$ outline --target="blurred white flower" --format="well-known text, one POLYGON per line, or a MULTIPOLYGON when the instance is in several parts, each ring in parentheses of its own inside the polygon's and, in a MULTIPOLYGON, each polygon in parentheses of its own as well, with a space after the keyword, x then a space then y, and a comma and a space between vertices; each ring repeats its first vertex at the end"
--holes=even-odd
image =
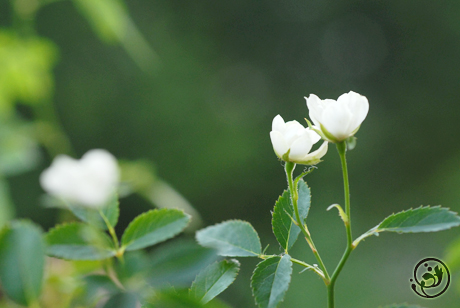
POLYGON ((324 142, 316 151, 310 153, 313 144, 317 143, 321 138, 317 133, 309 128, 306 128, 296 121, 290 121, 285 123, 283 119, 279 114, 273 119, 272 126, 272 130, 270 134, 271 141, 275 152, 278 157, 285 161, 308 165, 313 165, 319 163, 321 158, 326 154, 328 142, 324 142))
POLYGON ((71 202, 75 202, 83 206, 92 207, 100 207, 104 206, 115 192, 119 181, 119 171, 116 158, 106 150, 96 149, 87 152, 79 161, 65 155, 60 155, 56 157, 50 167, 43 172, 40 177, 40 183, 44 190, 51 195, 58 197, 71 202))
POLYGON ((355 134, 367 115, 369 108, 369 104, 366 97, 352 91, 348 93, 342 94, 337 100, 327 99, 322 100, 317 96, 311 93, 309 98, 305 97, 309 111, 310 118, 316 126, 320 127, 323 136, 322 137, 331 142, 337 143, 342 141, 355 134))

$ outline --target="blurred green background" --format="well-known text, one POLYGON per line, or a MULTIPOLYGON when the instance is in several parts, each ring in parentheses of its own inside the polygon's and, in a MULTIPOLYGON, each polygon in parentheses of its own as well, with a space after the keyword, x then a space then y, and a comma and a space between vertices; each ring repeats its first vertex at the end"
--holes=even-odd
MULTIPOLYGON (((263 245, 270 244, 269 253, 280 253, 271 230, 271 209, 286 185, 283 168, 273 152, 269 137, 273 117, 280 113, 287 120, 303 121, 308 115, 304 97, 313 92, 322 98, 335 98, 351 90, 367 96, 370 104, 369 114, 357 135, 359 145, 348 154, 350 175, 354 236, 365 232, 391 213, 422 205, 442 205, 460 212, 460 127, 458 122, 460 111, 460 1, 358 1, 305 0, 227 1, 129 0, 109 11, 103 4, 112 1, 100 0, 99 11, 88 9, 88 1, 0 0, 0 79, 5 86, 0 89, 1 135, 14 134, 22 129, 36 132, 42 146, 24 139, 20 146, 30 148, 29 155, 0 154, 4 159, 19 160, 16 170, 24 166, 24 172, 10 172, 2 166, 2 192, 10 190, 17 217, 27 217, 48 229, 59 220, 59 211, 38 206, 43 193, 37 181, 40 174, 57 152, 66 151, 78 158, 91 148, 105 148, 121 159, 146 159, 154 162, 157 174, 184 195, 201 214, 205 225, 236 218, 249 221, 261 235, 263 245), (71 145, 52 128, 25 125, 40 120, 60 123, 71 145), (29 63, 34 71, 21 74, 20 64, 12 65, 14 56, 29 63), (27 38, 27 44, 8 54, 17 38, 27 38), (125 20, 117 8, 131 17, 125 20)), ((342 308, 371 307, 398 302, 412 302, 427 307, 457 308, 460 300, 460 286, 450 288, 444 296, 428 301, 417 297, 410 288, 409 278, 417 261, 430 256, 442 258, 448 244, 460 235, 460 228, 439 233, 411 235, 386 234, 368 239, 353 253, 338 282, 336 300, 342 308)), ((332 269, 337 263, 345 247, 345 231, 336 213, 324 211, 331 203, 343 203, 342 179, 338 155, 332 144, 323 162, 306 180, 312 189, 313 201, 308 221, 310 230, 327 266, 332 269)), ((326 291, 321 280, 308 272, 296 275, 302 269, 295 267, 291 286, 281 307, 325 307, 326 291)), ((257 260, 241 259, 243 266, 237 281, 220 297, 235 307, 255 307, 248 282, 257 260)), ((140 197, 122 198, 119 230, 148 206, 140 197)), ((299 241, 292 256, 314 263, 314 258, 304 242, 299 241)))

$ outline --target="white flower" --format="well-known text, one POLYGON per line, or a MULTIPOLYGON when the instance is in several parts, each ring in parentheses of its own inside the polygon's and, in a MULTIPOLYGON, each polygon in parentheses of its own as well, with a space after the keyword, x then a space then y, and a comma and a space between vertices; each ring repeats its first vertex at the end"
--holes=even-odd
POLYGON ((342 94, 337 100, 337 101, 330 99, 321 100, 317 95, 310 94, 309 98, 305 97, 309 111, 309 115, 314 124, 319 127, 325 139, 335 143, 340 142, 355 134, 367 115, 369 108, 369 104, 366 97, 352 91, 348 93, 342 94))
POLYGON ((92 207, 103 207, 116 190, 119 179, 119 172, 116 158, 107 151, 98 149, 88 151, 79 161, 65 155, 59 155, 53 161, 52 165, 41 174, 40 179, 40 183, 44 190, 51 195, 58 197, 71 202, 75 202, 83 206, 92 207))
POLYGON ((324 142, 316 151, 309 153, 313 145, 318 142, 321 138, 318 134, 309 128, 306 128, 296 121, 290 121, 286 123, 280 115, 278 115, 273 119, 272 126, 272 130, 270 134, 271 141, 275 152, 278 157, 285 161, 308 165, 313 165, 319 163, 321 158, 326 154, 328 142, 324 142))

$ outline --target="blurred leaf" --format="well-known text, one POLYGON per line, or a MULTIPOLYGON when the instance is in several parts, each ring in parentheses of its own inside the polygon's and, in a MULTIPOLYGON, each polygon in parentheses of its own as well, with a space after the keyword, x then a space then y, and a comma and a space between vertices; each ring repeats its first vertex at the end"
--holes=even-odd
MULTIPOLYGON (((66 202, 68 209, 77 217, 83 221, 88 223, 98 228, 106 230, 107 226, 97 209, 95 209, 66 202)), ((113 228, 115 227, 118 221, 119 215, 119 206, 118 195, 114 194, 108 204, 101 209, 103 213, 113 228)))
POLYGON ((73 0, 74 4, 85 17, 91 25, 95 33, 104 41, 112 43, 117 42, 121 43, 122 45, 139 67, 145 70, 152 67, 156 59, 156 55, 134 24, 129 15, 125 4, 120 0, 73 0))
POLYGON ((449 268, 453 271, 455 271, 460 270, 460 237, 459 237, 451 243, 448 247, 445 256, 445 261, 448 265, 449 263, 449 268))
POLYGON ((4 31, 0 31, 0 115, 11 114, 15 102, 19 100, 25 103, 34 104, 39 103, 51 96, 53 88, 53 74, 52 70, 56 61, 57 55, 57 49, 52 42, 46 39, 37 37, 28 37, 27 39, 17 36, 12 32, 4 31))
POLYGON ((422 307, 417 305, 401 304, 392 304, 394 305, 390 305, 383 307, 380 308, 424 308, 422 307))
POLYGON ((383 220, 380 224, 366 232, 354 241, 355 246, 363 239, 374 234, 385 231, 403 233, 430 232, 434 232, 448 229, 460 225, 460 217, 455 212, 451 212, 448 208, 443 208, 439 206, 432 207, 426 206, 408 210, 393 214, 383 220))
POLYGON ((188 294, 187 290, 181 290, 177 291, 173 290, 168 290, 166 291, 156 292, 155 296, 146 304, 141 307, 146 308, 204 308, 204 306, 200 303, 198 299, 196 299, 188 294))
POLYGON ((139 250, 130 252, 124 254, 124 263, 119 262, 115 264, 115 270, 117 274, 118 279, 122 282, 131 278, 136 275, 140 274, 146 276, 150 265, 150 261, 146 252, 142 250, 139 250))
POLYGON ((128 13, 123 1, 117 0, 100 0, 96 1, 90 0, 73 0, 74 4, 87 19, 98 36, 103 40, 109 42, 113 42, 120 41, 126 34, 126 29, 128 17, 128 13))
POLYGON ((52 229, 46 234, 45 238, 48 245, 46 253, 51 256, 69 260, 99 260, 109 258, 115 256, 116 252, 112 242, 108 235, 98 230, 84 224, 78 223, 71 223, 67 224, 59 225, 52 229))
MULTIPOLYGON (((297 239, 298 235, 301 231, 299 227, 291 220, 296 218, 295 217, 294 209, 291 202, 289 190, 285 190, 282 195, 275 204, 272 221, 273 233, 286 253, 293 245, 297 239)), ((298 184, 299 194, 298 205, 299 213, 302 223, 304 222, 309 212, 311 196, 309 187, 307 185, 304 180, 300 180, 298 184)))
POLYGON ((191 287, 190 294, 200 300, 201 304, 205 304, 221 293, 235 280, 239 270, 239 262, 235 260, 222 260, 222 261, 213 263, 202 271, 196 278, 191 287))
POLYGON ((31 131, 32 127, 19 120, 10 120, 8 121, 0 121, 0 174, 7 175, 7 176, 19 174, 30 170, 36 167, 40 160, 40 150, 37 142, 33 139, 31 131))
POLYGON ((247 222, 238 220, 233 220, 231 221, 227 221, 201 230, 196 233, 196 238, 199 244, 205 247, 216 249, 218 254, 222 256, 238 257, 253 256, 257 256, 261 254, 261 245, 259 237, 257 233, 252 226, 252 225, 247 222))
POLYGON ((137 298, 134 294, 130 293, 118 293, 110 297, 110 298, 103 307, 106 308, 139 308, 142 306, 141 305, 137 298))
POLYGON ((198 273, 207 266, 217 260, 217 256, 214 250, 200 246, 193 240, 188 240, 178 239, 164 244, 150 253, 148 268, 148 282, 157 288, 163 287, 167 284, 175 286, 189 286, 195 278, 198 273))
POLYGON ((45 247, 42 237, 42 231, 39 227, 32 223, 27 221, 15 221, 3 229, 0 235, 0 278, 2 282, 2 287, 6 294, 13 300, 22 305, 27 306, 35 301, 40 295, 42 287, 44 270, 45 247))
POLYGON ((182 231, 186 227, 190 220, 190 216, 177 209, 164 209, 158 210, 154 209, 142 214, 135 218, 127 227, 122 237, 122 246, 126 248, 127 251, 141 249, 166 240, 173 237, 182 231))
POLYGON ((11 199, 9 191, 8 183, 1 176, 0 179, 0 228, 1 228, 14 217, 14 208, 11 199))
POLYGON ((251 285, 255 299, 257 305, 262 308, 275 308, 283 300, 291 279, 292 269, 292 263, 288 254, 281 257, 278 256, 269 258, 259 263, 256 268, 251 279, 251 285))

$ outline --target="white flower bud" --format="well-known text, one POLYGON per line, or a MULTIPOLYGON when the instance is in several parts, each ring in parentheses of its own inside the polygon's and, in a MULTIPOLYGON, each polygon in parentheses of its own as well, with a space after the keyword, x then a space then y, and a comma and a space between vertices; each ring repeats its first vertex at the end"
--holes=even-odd
POLYGON ((285 123, 283 119, 279 114, 273 119, 272 126, 272 130, 270 134, 271 141, 275 152, 278 157, 285 161, 308 165, 313 165, 319 163, 321 158, 327 153, 327 142, 323 143, 320 148, 315 151, 310 153, 313 144, 317 143, 321 138, 318 134, 309 128, 306 128, 296 121, 290 121, 285 123))
POLYGON ((352 91, 348 93, 342 94, 337 100, 337 101, 330 99, 321 100, 317 95, 310 94, 309 98, 305 97, 309 111, 309 115, 314 124, 319 127, 324 136, 328 141, 336 143, 342 141, 355 134, 366 117, 369 109, 369 104, 366 97, 352 91))
POLYGON ((116 158, 106 150, 96 149, 87 152, 79 161, 65 155, 60 155, 56 157, 50 167, 43 172, 40 177, 40 183, 44 190, 51 195, 58 197, 70 202, 75 202, 83 206, 98 208, 104 206, 116 191, 119 179, 119 171, 116 158))

